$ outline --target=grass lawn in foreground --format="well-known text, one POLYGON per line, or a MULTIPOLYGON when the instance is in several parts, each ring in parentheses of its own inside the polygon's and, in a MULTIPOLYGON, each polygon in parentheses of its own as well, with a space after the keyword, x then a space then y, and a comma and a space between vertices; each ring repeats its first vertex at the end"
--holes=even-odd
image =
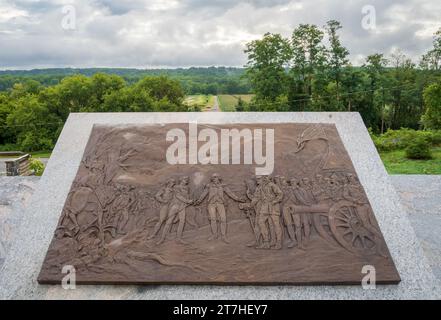
POLYGON ((433 158, 429 160, 412 160, 405 158, 405 150, 400 150, 385 152, 380 152, 381 158, 389 174, 441 174, 441 147, 432 148, 432 154, 433 158))

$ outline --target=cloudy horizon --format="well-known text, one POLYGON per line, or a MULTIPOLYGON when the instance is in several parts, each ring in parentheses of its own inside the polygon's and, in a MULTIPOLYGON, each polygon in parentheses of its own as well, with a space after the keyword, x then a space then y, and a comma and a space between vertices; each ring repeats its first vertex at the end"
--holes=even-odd
POLYGON ((112 67, 137 68, 169 68, 199 66, 227 66, 242 67, 246 62, 246 56, 243 51, 247 42, 261 38, 265 32, 279 33, 286 37, 290 36, 293 29, 302 23, 316 24, 321 27, 330 19, 339 20, 344 28, 340 31, 342 44, 349 49, 351 63, 360 65, 367 55, 374 53, 383 53, 387 56, 399 48, 415 62, 432 46, 433 33, 441 27, 441 0, 370 1, 356 0, 350 2, 337 0, 330 1, 322 0, 303 1, 299 0, 248 0, 244 1, 222 0, 137 0, 126 2, 111 0, 0 0, 0 70, 8 69, 112 67), (375 27, 363 28, 363 20, 366 16, 366 6, 375 9, 375 27))

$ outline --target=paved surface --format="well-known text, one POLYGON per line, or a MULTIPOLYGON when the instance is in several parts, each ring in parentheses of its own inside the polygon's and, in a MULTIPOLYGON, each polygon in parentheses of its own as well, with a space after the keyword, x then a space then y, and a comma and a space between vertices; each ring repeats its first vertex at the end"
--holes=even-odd
POLYGON ((423 247, 425 253, 436 277, 441 281, 441 175, 395 175, 391 177, 393 184, 398 192, 410 219, 413 227, 423 247))
POLYGON ((6 254, 9 249, 12 242, 16 240, 17 232, 23 218, 25 210, 29 204, 29 200, 36 188, 39 178, 40 177, 0 177, 0 271, 3 264, 6 254))
POLYGON ((210 112, 220 112, 219 99, 217 95, 215 96, 214 97, 214 103, 212 107, 209 111, 210 112))

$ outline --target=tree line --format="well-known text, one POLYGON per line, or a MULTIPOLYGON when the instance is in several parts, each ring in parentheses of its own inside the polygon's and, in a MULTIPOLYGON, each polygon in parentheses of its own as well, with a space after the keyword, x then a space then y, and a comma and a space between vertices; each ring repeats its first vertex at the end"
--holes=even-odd
POLYGON ((139 81, 145 77, 158 76, 166 76, 179 82, 187 95, 206 94, 244 94, 249 93, 251 89, 250 84, 247 78, 243 76, 244 72, 244 68, 222 67, 210 67, 206 68, 194 67, 183 69, 185 68, 170 69, 150 69, 144 70, 140 69, 120 68, 77 68, 79 69, 67 68, 37 69, 33 70, 12 70, 0 71, 0 91, 4 91, 12 89, 14 84, 31 80, 37 81, 44 86, 50 86, 59 84, 62 79, 66 77, 80 74, 90 77, 97 73, 102 73, 112 75, 117 75, 123 78, 126 83, 131 85, 139 81))
POLYGON ((302 24, 295 28, 290 38, 284 38, 279 34, 267 33, 260 39, 248 43, 245 52, 249 58, 245 69, 224 67, 145 70, 125 69, 48 69, 25 71, 0 71, 0 150, 20 149, 26 151, 51 150, 70 112, 199 111, 182 103, 186 94, 239 94, 254 93, 253 99, 248 103, 239 98, 236 110, 241 111, 358 111, 373 133, 382 133, 390 129, 408 128, 417 129, 441 129, 441 29, 434 36, 432 48, 416 63, 399 51, 387 57, 380 53, 370 54, 361 66, 353 66, 349 61, 349 53, 340 40, 339 31, 342 27, 338 21, 330 20, 323 28, 310 24, 302 24))
POLYGON ((52 150, 64 123, 71 112, 135 112, 168 111, 173 112, 190 111, 189 107, 183 104, 185 93, 180 83, 165 76, 158 76, 146 77, 133 84, 127 84, 123 78, 117 75, 98 73, 90 77, 83 75, 76 75, 64 78, 58 84, 46 87, 37 81, 29 79, 23 82, 15 83, 11 89, 0 93, 0 145, 3 150, 20 149, 25 151, 52 150))
POLYGON ((240 104, 240 109, 246 111, 359 111, 367 126, 375 132, 384 132, 388 129, 433 127, 440 128, 441 116, 440 108, 441 100, 441 29, 434 35, 433 48, 423 55, 417 64, 399 50, 388 57, 381 53, 370 54, 361 66, 353 66, 349 61, 349 51, 341 42, 339 31, 342 27, 337 20, 329 20, 323 28, 310 24, 302 24, 294 29, 290 38, 284 38, 280 34, 268 33, 261 39, 248 43, 245 52, 249 58, 246 67, 246 74, 251 84, 255 97, 249 105, 240 104))

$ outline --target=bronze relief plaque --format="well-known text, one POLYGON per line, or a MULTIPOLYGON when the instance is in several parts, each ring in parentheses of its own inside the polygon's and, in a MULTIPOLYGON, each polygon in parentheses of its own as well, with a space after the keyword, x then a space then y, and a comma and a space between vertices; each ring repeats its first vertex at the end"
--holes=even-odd
POLYGON ((74 266, 77 284, 360 284, 365 275, 365 266, 374 269, 377 284, 393 284, 401 281, 367 197, 334 124, 253 124, 197 125, 195 129, 189 124, 94 126, 77 173, 67 198, 38 279, 40 284, 59 284, 65 275, 62 271, 64 266, 74 266))

